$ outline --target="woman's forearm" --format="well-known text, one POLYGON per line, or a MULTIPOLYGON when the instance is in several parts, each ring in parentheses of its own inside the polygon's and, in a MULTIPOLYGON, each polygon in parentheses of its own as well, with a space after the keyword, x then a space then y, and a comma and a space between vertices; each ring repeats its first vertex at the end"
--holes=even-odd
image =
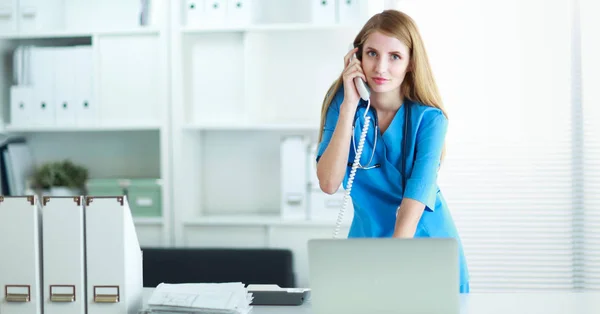
POLYGON ((418 223, 422 215, 425 205, 418 201, 408 198, 404 198, 401 203, 400 207, 397 212, 396 223, 394 232, 393 237, 398 238, 410 238, 414 237, 418 223))
POLYGON ((320 187, 323 192, 330 194, 336 193, 344 177, 347 167, 350 145, 350 141, 352 133, 352 123, 354 119, 354 115, 356 110, 356 106, 352 107, 344 102, 340 107, 340 111, 337 123, 331 139, 327 147, 319 160, 317 167, 317 175, 320 187))

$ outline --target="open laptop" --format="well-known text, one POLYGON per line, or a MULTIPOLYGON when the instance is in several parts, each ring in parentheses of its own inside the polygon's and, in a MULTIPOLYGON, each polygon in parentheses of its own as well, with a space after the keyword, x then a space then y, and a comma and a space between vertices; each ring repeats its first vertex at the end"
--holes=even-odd
POLYGON ((312 313, 317 314, 360 314, 399 313, 458 314, 460 310, 458 247, 456 240, 449 238, 419 238, 407 239, 385 238, 353 238, 351 239, 313 239, 308 242, 309 274, 311 293, 312 313))

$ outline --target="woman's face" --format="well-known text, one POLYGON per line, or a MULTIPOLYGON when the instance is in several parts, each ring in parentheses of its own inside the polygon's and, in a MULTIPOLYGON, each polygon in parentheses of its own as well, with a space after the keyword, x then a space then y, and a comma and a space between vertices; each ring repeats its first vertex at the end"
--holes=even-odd
POLYGON ((374 32, 368 37, 363 46, 362 55, 362 68, 367 78, 367 82, 372 92, 383 93, 398 90, 403 81, 409 65, 409 49, 403 42, 394 37, 390 37, 379 32, 374 32))

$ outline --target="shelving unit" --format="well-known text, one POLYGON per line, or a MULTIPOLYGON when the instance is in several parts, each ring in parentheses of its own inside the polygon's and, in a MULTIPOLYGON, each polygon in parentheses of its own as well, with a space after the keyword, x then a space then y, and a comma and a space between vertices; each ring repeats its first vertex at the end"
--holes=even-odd
POLYGON ((351 27, 349 25, 329 24, 317 25, 309 23, 295 23, 291 22, 289 23, 272 23, 260 25, 232 26, 192 26, 190 27, 184 26, 180 28, 181 33, 186 34, 212 33, 227 32, 276 32, 281 31, 285 32, 294 31, 300 31, 317 30, 321 31, 340 30, 345 30, 351 27))
MULTIPOLYGON (((15 6, 9 20, 0 25, 0 53, 11 60, 14 49, 19 46, 54 47, 66 47, 82 46, 91 49, 91 73, 92 89, 88 106, 94 110, 93 120, 71 119, 70 124, 58 119, 58 112, 51 113, 41 118, 34 119, 34 111, 24 114, 25 119, 15 120, 15 113, 11 105, 11 86, 15 84, 11 76, 16 69, 11 65, 1 63, 0 98, 2 105, 0 131, 5 135, 20 135, 25 137, 31 148, 37 164, 58 160, 69 159, 88 168, 91 178, 161 178, 162 217, 134 217, 141 246, 172 246, 171 192, 170 131, 170 98, 168 77, 169 69, 169 7, 158 11, 149 25, 139 25, 139 1, 110 0, 106 1, 92 0, 83 2, 72 0, 40 0, 12 2, 15 6)), ((74 61, 55 66, 54 73, 68 71, 79 68, 74 61)), ((62 81, 57 77, 53 83, 57 85, 62 81)), ((70 90, 79 90, 70 85, 70 90)), ((54 89, 51 93, 60 93, 54 89)))
MULTIPOLYGON (((294 250, 299 285, 307 284, 306 240, 317 237, 331 237, 336 220, 317 221, 287 219, 282 215, 280 146, 283 137, 299 135, 314 143, 318 135, 321 106, 326 91, 343 70, 343 57, 359 29, 373 13, 382 9, 383 1, 352 1, 361 8, 357 20, 341 22, 335 11, 317 12, 324 3, 330 6, 347 1, 255 0, 251 1, 226 1, 228 6, 234 3, 251 4, 250 17, 243 19, 248 23, 190 23, 190 16, 198 16, 187 8, 199 1, 173 1, 171 8, 171 83, 172 91, 173 175, 174 238, 177 246, 192 247, 282 247, 294 250)), ((347 231, 349 226, 346 220, 341 232, 347 231)))
POLYGON ((335 221, 288 220, 281 215, 281 181, 280 148, 282 137, 301 135, 311 142, 316 141, 322 100, 328 87, 341 72, 348 46, 365 20, 383 6, 380 0, 355 0, 361 8, 354 20, 341 19, 331 11, 314 14, 319 7, 348 1, 282 0, 214 0, 221 5, 250 4, 249 18, 216 24, 200 24, 205 18, 186 14, 187 6, 203 1, 154 1, 164 5, 154 24, 140 27, 137 20, 139 0, 93 0, 82 2, 71 0, 39 0, 40 12, 46 12, 58 3, 64 4, 64 11, 52 11, 60 17, 51 24, 46 13, 39 16, 48 26, 27 21, 25 29, 19 29, 20 22, 7 31, 0 23, 0 50, 5 56, 19 45, 54 46, 65 47, 79 45, 91 46, 93 58, 93 78, 92 105, 96 105, 98 119, 92 123, 63 124, 32 122, 16 123, 11 118, 10 90, 12 69, 0 63, 0 98, 3 104, 0 129, 4 134, 21 134, 27 138, 39 163, 68 157, 88 167, 93 178, 161 178, 163 217, 134 217, 141 246, 284 247, 294 250, 300 285, 306 281, 306 240, 316 237, 331 237, 335 221))
POLYGON ((0 33, 0 40, 12 40, 35 39, 46 39, 69 38, 78 38, 102 36, 123 36, 146 35, 160 35, 161 29, 156 27, 137 27, 139 28, 106 30, 84 31, 79 30, 75 31, 66 31, 62 30, 54 31, 19 32, 0 33))
POLYGON ((112 125, 108 124, 96 125, 68 126, 64 126, 60 125, 56 126, 51 126, 35 125, 29 126, 13 125, 9 124, 4 127, 4 132, 20 132, 24 133, 37 132, 75 132, 79 131, 84 132, 89 132, 93 131, 102 132, 127 131, 140 131, 159 130, 163 127, 159 124, 154 124, 150 123, 148 124, 116 124, 112 125))

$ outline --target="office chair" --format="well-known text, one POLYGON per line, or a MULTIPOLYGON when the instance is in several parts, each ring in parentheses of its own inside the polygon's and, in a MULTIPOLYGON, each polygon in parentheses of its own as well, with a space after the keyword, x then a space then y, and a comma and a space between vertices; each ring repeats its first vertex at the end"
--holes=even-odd
POLYGON ((295 277, 293 269, 293 253, 287 249, 261 249, 239 248, 142 248, 143 254, 143 287, 155 287, 161 283, 202 283, 241 282, 245 284, 276 284, 282 287, 295 288, 295 277))

